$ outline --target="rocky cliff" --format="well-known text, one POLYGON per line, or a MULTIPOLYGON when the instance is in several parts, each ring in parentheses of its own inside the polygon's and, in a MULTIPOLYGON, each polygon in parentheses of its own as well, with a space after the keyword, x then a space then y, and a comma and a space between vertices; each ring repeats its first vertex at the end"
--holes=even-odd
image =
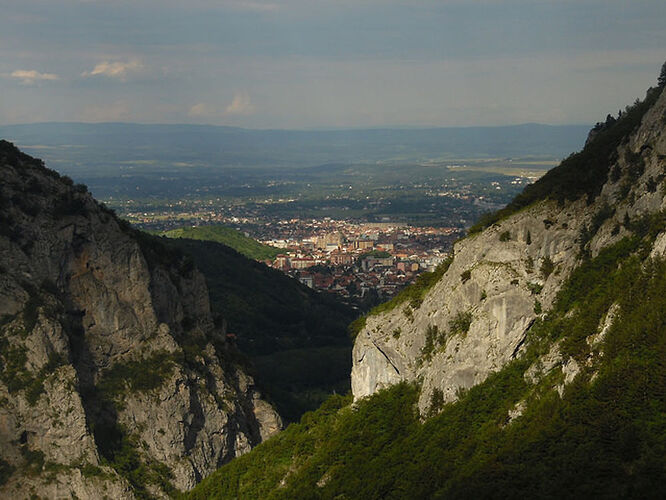
POLYGON ((211 315, 205 281, 187 257, 162 245, 158 240, 134 231, 93 199, 86 189, 48 169, 7 142, 0 141, 0 415, 0 495, 93 498, 133 498, 137 496, 162 496, 190 487, 225 462, 245 452, 281 428, 280 418, 270 405, 263 400, 211 315))
MULTIPOLYGON (((626 236, 638 234, 649 216, 664 218, 666 168, 666 95, 661 87, 649 91, 645 101, 631 108, 619 119, 590 138, 582 152, 569 158, 539 181, 489 222, 490 226, 458 242, 441 278, 420 298, 395 302, 378 314, 370 314, 356 339, 353 351, 352 388, 355 400, 401 381, 421 381, 419 409, 427 414, 431 407, 455 400, 460 392, 478 384, 519 355, 535 320, 546 317, 563 283, 578 265, 626 236)), ((574 359, 560 355, 556 345, 543 362, 551 369, 561 368, 569 382, 579 369, 574 359)), ((653 256, 664 255, 666 235, 662 232, 654 242, 653 256)))

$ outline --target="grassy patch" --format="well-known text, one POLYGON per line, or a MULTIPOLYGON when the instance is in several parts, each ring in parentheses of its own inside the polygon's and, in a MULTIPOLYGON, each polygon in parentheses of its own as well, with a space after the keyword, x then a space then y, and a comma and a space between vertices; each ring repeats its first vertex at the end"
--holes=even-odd
MULTIPOLYGON (((122 477, 126 478, 131 485, 135 496, 140 499, 148 499, 155 498, 148 493, 147 485, 157 485, 168 497, 174 497, 179 493, 172 483, 173 475, 165 465, 149 459, 138 452, 140 445, 135 437, 128 434, 125 428, 116 424, 114 433, 118 439, 118 446, 106 457, 102 460, 103 464, 113 467, 122 477)), ((89 468, 87 472, 95 475, 98 471, 89 468)))
POLYGON ((213 225, 211 226, 185 227, 166 231, 159 234, 171 238, 184 238, 197 240, 212 241, 226 245, 249 258, 259 260, 274 259, 282 250, 261 243, 232 228, 219 225, 213 225))

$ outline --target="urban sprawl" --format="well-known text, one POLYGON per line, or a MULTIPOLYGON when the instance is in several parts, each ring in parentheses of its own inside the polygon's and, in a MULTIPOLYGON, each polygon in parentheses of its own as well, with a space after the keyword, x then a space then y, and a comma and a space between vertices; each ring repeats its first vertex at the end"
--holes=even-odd
POLYGON ((279 269, 312 288, 336 293, 354 304, 365 304, 369 306, 388 299, 414 280, 422 272, 434 270, 447 256, 452 244, 460 235, 460 230, 456 228, 417 227, 387 223, 363 223, 357 224, 329 219, 305 221, 294 219, 280 222, 286 231, 278 237, 264 240, 265 244, 285 250, 273 260, 266 261, 267 265, 279 269), (288 237, 291 232, 306 233, 298 228, 310 230, 310 234, 299 237, 288 237))

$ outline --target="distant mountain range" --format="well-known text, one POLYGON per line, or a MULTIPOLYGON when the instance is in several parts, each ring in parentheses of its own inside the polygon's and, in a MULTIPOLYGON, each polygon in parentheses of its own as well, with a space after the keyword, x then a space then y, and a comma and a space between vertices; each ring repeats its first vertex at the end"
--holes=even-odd
POLYGON ((418 159, 438 157, 475 156, 507 157, 528 155, 560 158, 582 146, 591 125, 563 125, 557 126, 534 124, 488 127, 453 127, 439 128, 319 130, 304 131, 294 130, 253 130, 222 126, 115 123, 36 123, 30 124, 0 126, 0 136, 15 143, 30 153, 40 154, 47 162, 60 159, 61 154, 74 155, 83 148, 113 152, 115 159, 128 152, 132 158, 148 157, 152 160, 173 160, 180 156, 181 161, 204 160, 219 164, 252 165, 312 165, 330 161, 377 161, 395 159, 418 159), (54 156, 56 150, 62 151, 54 156))

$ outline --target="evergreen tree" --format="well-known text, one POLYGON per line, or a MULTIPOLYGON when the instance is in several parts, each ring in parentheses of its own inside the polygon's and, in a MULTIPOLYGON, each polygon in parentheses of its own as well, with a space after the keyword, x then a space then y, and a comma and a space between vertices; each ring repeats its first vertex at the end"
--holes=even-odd
POLYGON ((663 65, 662 65, 660 74, 658 78, 658 83, 659 87, 663 87, 666 86, 666 63, 665 61, 663 65))

